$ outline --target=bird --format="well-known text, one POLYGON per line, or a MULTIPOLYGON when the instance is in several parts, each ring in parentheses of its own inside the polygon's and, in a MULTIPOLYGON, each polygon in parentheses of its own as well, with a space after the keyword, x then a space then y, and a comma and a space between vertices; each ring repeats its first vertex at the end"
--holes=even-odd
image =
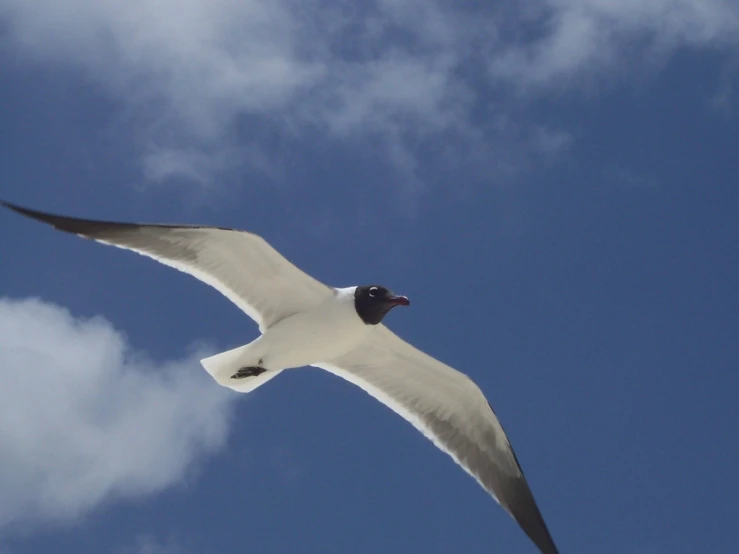
POLYGON ((468 376, 409 344, 382 323, 390 311, 399 306, 410 306, 410 300, 377 283, 338 288, 328 286, 297 268, 260 236, 244 230, 212 226, 129 223, 76 218, 47 213, 1 201, 2 205, 17 213, 78 236, 138 253, 188 274, 218 290, 257 323, 260 334, 253 342, 200 360, 202 365, 218 384, 248 394, 288 369, 309 366, 319 367, 359 387, 414 426, 475 479, 517 523, 542 554, 558 554, 558 550, 536 502, 505 431, 480 388, 468 376))

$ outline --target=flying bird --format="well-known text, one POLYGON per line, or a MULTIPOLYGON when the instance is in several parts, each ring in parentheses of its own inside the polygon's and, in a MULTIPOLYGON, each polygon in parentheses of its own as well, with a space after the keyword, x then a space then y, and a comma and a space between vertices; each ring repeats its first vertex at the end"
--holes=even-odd
POLYGON ((543 554, 558 553, 507 436, 483 393, 470 378, 405 342, 381 322, 395 306, 409 306, 409 300, 376 283, 342 288, 329 287, 298 269, 258 235, 241 230, 206 226, 121 223, 73 218, 36 211, 1 201, 10 210, 51 225, 59 230, 138 253, 189 274, 220 291, 258 324, 261 335, 250 343, 201 360, 202 365, 218 384, 243 393, 252 391, 287 369, 315 365, 356 385, 407 420, 470 474, 515 520, 543 554))

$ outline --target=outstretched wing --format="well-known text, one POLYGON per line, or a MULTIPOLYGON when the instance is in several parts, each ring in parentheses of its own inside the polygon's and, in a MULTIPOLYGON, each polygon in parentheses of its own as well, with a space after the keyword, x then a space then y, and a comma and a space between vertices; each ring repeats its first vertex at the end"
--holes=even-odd
POLYGON ((543 554, 557 554, 557 549, 539 510, 509 441, 495 414, 479 388, 465 375, 415 348, 381 324, 364 344, 339 359, 316 365, 360 387, 408 421, 450 456, 482 485, 517 522, 543 554))
POLYGON ((303 272, 285 258, 258 235, 241 230, 201 226, 122 223, 66 217, 28 209, 5 202, 0 203, 18 213, 51 225, 60 230, 139 253, 193 276, 218 290, 258 323, 262 331, 287 316, 313 307, 332 294, 332 289, 303 272))

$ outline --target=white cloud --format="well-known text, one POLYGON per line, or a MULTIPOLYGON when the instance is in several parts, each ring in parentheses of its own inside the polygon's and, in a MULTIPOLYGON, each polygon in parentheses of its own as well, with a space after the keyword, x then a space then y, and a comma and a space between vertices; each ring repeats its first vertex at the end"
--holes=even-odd
POLYGON ((209 153, 190 148, 186 150, 165 147, 153 149, 146 158, 143 166, 144 174, 147 178, 153 181, 160 181, 169 177, 180 177, 206 186, 209 182, 211 175, 227 168, 238 166, 238 161, 234 157, 233 153, 224 149, 209 153))
POLYGON ((0 453, 0 526, 41 521, 71 521, 110 499, 150 494, 178 482, 202 456, 221 447, 226 440, 231 403, 235 396, 215 385, 199 365, 197 354, 181 360, 153 364, 128 346, 124 336, 102 318, 76 319, 63 308, 35 299, 14 300, 0 297, 0 453))
POLYGON ((739 42, 739 4, 734 0, 528 0, 511 5, 457 3, 450 0, 378 0, 357 3, 328 0, 64 0, 0 0, 0 16, 6 23, 8 42, 21 54, 42 60, 66 63, 84 71, 114 96, 126 101, 140 124, 145 173, 153 181, 175 175, 206 183, 212 174, 239 163, 270 159, 269 152, 260 152, 259 128, 277 128, 289 136, 311 140, 324 136, 338 139, 380 137, 392 159, 404 168, 414 168, 411 152, 419 138, 446 141, 453 137, 477 145, 501 139, 479 115, 481 105, 495 117, 506 114, 502 84, 523 91, 541 91, 553 86, 572 86, 617 68, 621 74, 647 52, 664 58, 680 46, 736 47, 739 42), (234 153, 234 144, 256 153, 243 162, 234 153))
POLYGON ((580 82, 583 78, 598 77, 617 68, 621 74, 628 73, 628 66, 643 63, 645 56, 660 61, 680 47, 737 47, 739 43, 739 4, 734 0, 528 0, 538 7, 536 20, 542 31, 529 40, 503 45, 499 55, 493 57, 490 63, 493 77, 509 82, 521 89, 555 86, 571 86, 580 82))

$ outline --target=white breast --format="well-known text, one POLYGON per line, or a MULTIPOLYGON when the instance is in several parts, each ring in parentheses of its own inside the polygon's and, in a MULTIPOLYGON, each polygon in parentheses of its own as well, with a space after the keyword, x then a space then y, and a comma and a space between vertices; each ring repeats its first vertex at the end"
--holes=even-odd
POLYGON ((290 316, 271 327, 256 341, 263 360, 263 366, 272 369, 279 369, 297 367, 333 360, 345 354, 363 342, 376 327, 367 325, 359 318, 354 305, 354 287, 347 289, 338 289, 337 294, 330 297, 313 309, 290 316))

